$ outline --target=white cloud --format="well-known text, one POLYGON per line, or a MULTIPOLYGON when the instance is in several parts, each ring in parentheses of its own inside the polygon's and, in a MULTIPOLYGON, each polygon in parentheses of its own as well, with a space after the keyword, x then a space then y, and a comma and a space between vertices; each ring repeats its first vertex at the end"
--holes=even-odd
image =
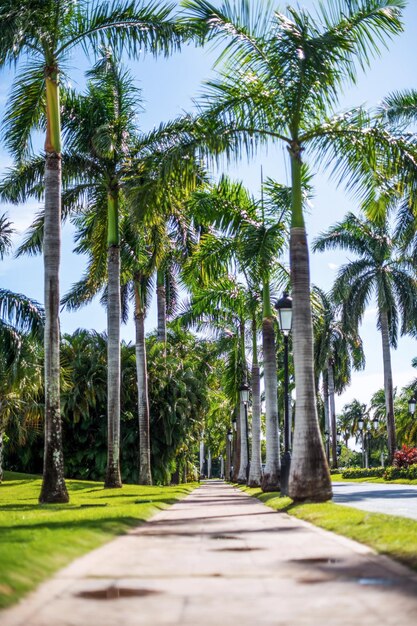
MULTIPOLYGON (((341 411, 344 405, 355 399, 368 404, 373 394, 384 386, 384 380, 382 366, 381 371, 371 373, 361 372, 352 374, 352 382, 348 389, 339 396, 335 398, 337 412, 341 411)), ((416 370, 411 367, 402 371, 393 371, 394 385, 398 391, 403 387, 410 383, 416 376, 416 370)))
POLYGON ((332 263, 328 263, 329 270, 330 269, 334 271, 338 269, 339 269, 340 265, 338 264, 332 263))
POLYGON ((377 315, 378 311, 377 307, 367 308, 364 314, 364 320, 370 319, 375 320, 375 319, 377 315))

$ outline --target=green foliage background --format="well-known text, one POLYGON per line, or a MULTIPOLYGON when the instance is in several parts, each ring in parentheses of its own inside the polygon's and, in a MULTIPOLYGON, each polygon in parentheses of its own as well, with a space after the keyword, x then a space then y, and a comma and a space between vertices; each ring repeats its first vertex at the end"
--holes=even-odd
MULTIPOLYGON (((147 339, 151 432, 151 460, 154 483, 166 484, 172 481, 194 480, 197 476, 198 443, 205 419, 212 404, 216 405, 220 393, 217 373, 218 363, 214 344, 197 338, 190 333, 170 330, 165 354, 163 344, 157 342, 154 334, 147 339)), ((103 334, 78 329, 73 335, 63 335, 61 347, 63 440, 66 477, 88 480, 102 480, 105 472, 107 451, 106 364, 107 337, 103 334)), ((135 349, 133 345, 122 344, 121 352, 122 366, 122 397, 121 433, 122 477, 124 482, 135 483, 138 478, 138 433, 135 349)), ((42 473, 43 445, 42 429, 32 429, 28 424, 24 443, 11 437, 5 447, 5 469, 29 473, 42 473)))

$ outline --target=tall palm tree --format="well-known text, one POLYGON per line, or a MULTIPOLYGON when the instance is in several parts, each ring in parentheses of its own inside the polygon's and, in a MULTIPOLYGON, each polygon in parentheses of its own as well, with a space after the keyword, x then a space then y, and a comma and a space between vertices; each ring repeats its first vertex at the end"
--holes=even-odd
POLYGON ((332 301, 331 295, 318 288, 314 288, 317 305, 314 316, 315 320, 314 328, 315 334, 315 363, 316 375, 321 372, 326 383, 323 387, 328 390, 324 394, 324 406, 328 413, 331 438, 332 462, 332 467, 337 468, 337 437, 336 426, 335 393, 341 393, 350 383, 352 366, 355 369, 363 369, 365 362, 361 339, 354 329, 345 327, 340 316, 342 308, 332 301))
MULTIPOLYGON (((132 1, 117 0, 110 5, 105 2, 75 2, 71 0, 36 2, 25 0, 17 4, 12 0, 1 0, 0 5, 0 67, 25 59, 29 62, 23 67, 14 84, 6 116, 5 131, 6 145, 18 159, 30 153, 30 138, 32 129, 46 130, 45 147, 45 214, 44 247, 45 303, 45 442, 44 471, 40 502, 68 502, 68 495, 64 481, 60 408, 59 371, 59 283, 61 204, 61 140, 60 85, 64 65, 70 54, 76 50, 95 50, 100 46, 109 45, 119 51, 126 49, 130 54, 137 55, 144 50, 157 54, 161 52, 167 54, 180 43, 181 32, 170 18, 171 7, 132 1), (42 122, 45 111, 46 123, 42 122)), ((116 468, 118 453, 115 449, 114 462, 107 482, 116 484, 120 483, 116 468)), ((116 233, 111 233, 111 246, 117 245, 115 237, 116 233)))
POLYGON ((356 331, 373 296, 375 296, 377 308, 377 326, 381 333, 383 358, 384 381, 389 458, 391 463, 396 447, 396 440, 394 410, 394 394, 390 348, 397 346, 398 331, 404 334, 416 325, 417 313, 417 284, 414 260, 403 256, 399 253, 397 240, 391 236, 389 225, 362 219, 349 213, 346 218, 318 237, 314 245, 315 250, 321 250, 340 248, 353 253, 359 258, 340 267, 333 291, 335 299, 343 305, 343 313, 346 325, 350 325, 356 331))
MULTIPOLYGON (((107 487, 121 486, 119 455, 120 443, 120 323, 121 310, 120 289, 120 222, 127 209, 125 181, 135 188, 135 201, 160 209, 163 203, 179 203, 180 194, 178 190, 183 179, 179 177, 178 168, 189 171, 195 162, 190 158, 185 167, 165 152, 171 132, 176 139, 176 124, 166 125, 160 131, 139 135, 136 128, 136 116, 141 97, 129 73, 123 70, 108 52, 88 74, 87 94, 82 95, 66 91, 63 98, 63 109, 65 113, 64 133, 66 141, 63 202, 63 217, 80 213, 89 213, 89 218, 82 217, 79 226, 82 232, 77 252, 93 252, 87 274, 64 301, 73 302, 76 306, 88 302, 103 285, 104 275, 107 281, 108 345, 108 462, 105 482, 107 487), (170 161, 170 165, 162 165, 164 158, 170 161), (140 170, 140 185, 137 179, 140 170)), ((2 185, 2 194, 12 200, 42 191, 40 159, 36 157, 9 173, 2 185)), ((41 214, 33 225, 19 252, 35 253, 42 249, 44 221, 41 214)), ((154 247, 168 238, 158 225, 150 230, 154 247)), ((183 197, 191 178, 188 174, 181 193, 183 197)), ((157 256, 160 264, 162 257, 162 245, 157 256)))
POLYGON ((237 428, 236 457, 238 462, 234 464, 234 479, 245 484, 247 477, 248 460, 246 441, 246 423, 244 410, 239 395, 239 389, 243 381, 248 381, 246 349, 247 295, 245 285, 232 276, 217 276, 216 280, 212 277, 208 285, 200 284, 198 278, 201 274, 190 269, 190 265, 193 261, 192 255, 188 262, 187 276, 186 283, 191 292, 189 300, 183 303, 180 309, 179 321, 183 325, 213 333, 218 342, 218 352, 226 361, 224 380, 224 390, 235 410, 237 418, 237 428))
MULTIPOLYGON (((366 176, 366 184, 361 180, 362 189, 368 192, 374 181, 369 165, 375 160, 368 158, 377 146, 388 153, 404 146, 402 141, 387 143, 388 136, 376 125, 371 128, 369 117, 360 109, 340 115, 333 115, 342 82, 355 82, 357 65, 365 65, 373 54, 378 53, 378 44, 401 31, 401 10, 405 4, 403 0, 336 0, 328 7, 321 2, 314 17, 303 9, 288 8, 286 14, 273 10, 272 2, 251 4, 246 0, 223 3, 219 8, 206 0, 182 0, 189 18, 206 39, 228 43, 221 56, 226 63, 219 80, 210 83, 205 101, 211 103, 210 113, 219 118, 224 132, 235 138, 235 149, 251 151, 254 145, 264 143, 270 139, 283 142, 287 148, 290 161, 292 185, 292 213, 290 256, 293 308, 293 349, 297 398, 293 453, 288 494, 296 500, 327 500, 331 495, 331 483, 319 430, 314 389, 313 338, 310 303, 309 264, 301 185, 303 154, 313 149, 321 162, 329 163, 346 178, 346 171, 350 172, 349 181, 352 187, 366 176)), ((405 150, 405 158, 391 159, 391 165, 413 161, 405 150)))
POLYGON ((272 307, 271 296, 271 281, 280 274, 280 283, 287 282, 288 278, 281 265, 277 263, 276 256, 283 249, 285 240, 285 229, 282 221, 276 221, 275 215, 265 218, 262 204, 260 219, 257 223, 254 219, 243 222, 239 245, 242 266, 247 276, 250 287, 261 286, 260 295, 262 299, 262 336, 266 421, 266 436, 267 450, 266 463, 262 481, 262 490, 267 491, 278 491, 280 486, 280 435, 279 430, 277 369, 276 358, 275 323, 272 307))
POLYGON ((200 207, 194 206, 195 212, 204 213, 213 226, 220 230, 217 236, 211 232, 201 238, 197 257, 200 263, 200 272, 207 282, 220 273, 231 271, 243 273, 248 287, 249 321, 252 326, 252 363, 256 396, 254 403, 255 432, 257 439, 252 438, 255 451, 255 464, 251 481, 258 480, 260 469, 258 464, 260 441, 260 422, 259 373, 257 354, 256 320, 257 304, 262 301, 262 331, 264 378, 265 384, 267 457, 262 487, 266 492, 279 489, 280 468, 276 357, 274 319, 271 303, 271 282, 287 281, 288 277, 276 259, 277 253, 283 249, 285 238, 285 230, 282 218, 288 206, 288 189, 269 182, 274 195, 266 212, 263 202, 257 203, 240 183, 234 183, 223 177, 217 186, 206 192, 202 191, 196 194, 194 204, 199 203, 200 207), (215 249, 216 260, 212 260, 215 249))

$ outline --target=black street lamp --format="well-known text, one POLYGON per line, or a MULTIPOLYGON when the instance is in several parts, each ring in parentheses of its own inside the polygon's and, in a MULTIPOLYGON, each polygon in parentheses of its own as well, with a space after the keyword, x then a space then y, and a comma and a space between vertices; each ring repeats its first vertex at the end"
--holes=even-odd
POLYGON ((232 451, 232 445, 233 433, 231 428, 229 428, 227 433, 227 437, 229 448, 229 480, 232 481, 232 458, 233 460, 232 451))
POLYGON ((240 397, 240 402, 244 404, 245 418, 246 440, 247 457, 246 474, 247 483, 249 479, 250 462, 249 459, 249 441, 248 418, 248 407, 249 401, 250 389, 246 382, 244 382, 239 389, 240 397))
POLYGON ((292 301, 287 292, 284 292, 283 297, 275 303, 275 307, 278 312, 278 318, 279 326, 284 338, 284 453, 281 465, 281 496, 288 495, 288 485, 291 461, 290 444, 290 426, 289 403, 289 383, 288 360, 288 341, 292 326, 292 301))
POLYGON ((411 415, 414 415, 416 408, 416 399, 414 395, 409 399, 408 404, 408 408, 411 415))

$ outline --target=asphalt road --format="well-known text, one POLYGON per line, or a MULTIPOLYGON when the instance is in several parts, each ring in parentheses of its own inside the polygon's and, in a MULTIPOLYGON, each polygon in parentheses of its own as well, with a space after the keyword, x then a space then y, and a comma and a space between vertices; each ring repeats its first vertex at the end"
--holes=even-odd
POLYGON ((396 484, 390 485, 374 483, 363 483, 335 482, 333 484, 334 502, 338 504, 355 507, 367 511, 412 518, 417 520, 417 486, 396 484))

